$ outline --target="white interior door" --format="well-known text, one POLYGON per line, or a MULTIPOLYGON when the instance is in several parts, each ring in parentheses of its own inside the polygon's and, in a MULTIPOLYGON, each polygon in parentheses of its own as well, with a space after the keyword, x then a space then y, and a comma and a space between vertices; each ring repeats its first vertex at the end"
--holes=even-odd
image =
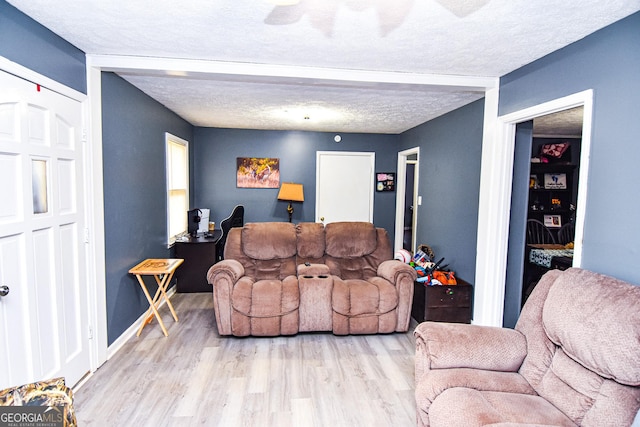
POLYGON ((362 221, 373 222, 374 177, 375 161, 375 153, 369 152, 328 152, 318 151, 317 155, 316 178, 316 222, 330 223, 340 221, 362 221))
POLYGON ((0 388, 62 376, 71 387, 90 369, 87 323, 86 272, 84 237, 85 223, 83 193, 83 149, 81 140, 82 108, 81 103, 0 70, 0 231, 0 285, 5 292, 0 292, 0 371, 0 388))

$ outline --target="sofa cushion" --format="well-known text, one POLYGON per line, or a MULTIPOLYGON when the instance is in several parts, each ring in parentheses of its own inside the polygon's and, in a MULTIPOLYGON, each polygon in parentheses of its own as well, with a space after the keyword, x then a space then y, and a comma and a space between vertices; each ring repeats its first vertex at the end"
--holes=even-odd
POLYGON ((254 281, 245 276, 239 280, 233 290, 233 295, 232 302, 234 310, 248 317, 268 317, 281 316, 292 312, 298 309, 299 303, 299 293, 297 280, 292 276, 282 281, 278 280, 264 280, 254 281))
POLYGON ((551 288, 544 304, 542 316, 544 328, 549 339, 555 344, 561 347, 568 356, 590 370, 606 378, 610 378, 622 384, 640 386, 640 306, 640 287, 634 286, 614 278, 580 269, 569 269, 559 276, 551 288), (576 285, 579 284, 579 292, 576 285))
POLYGON ((377 243, 377 231, 373 224, 365 222, 336 222, 325 225, 326 250, 326 254, 338 258, 355 258, 370 254, 376 249, 377 243))
POLYGON ((338 313, 347 316, 376 315, 389 312, 395 309, 398 304, 398 298, 396 290, 394 286, 385 280, 380 278, 374 278, 369 281, 354 279, 356 280, 343 280, 334 276, 334 285, 332 299, 333 310, 338 313))
POLYGON ((296 234, 294 225, 292 223, 274 222, 268 222, 264 223, 249 223, 245 224, 242 230, 242 236, 241 240, 242 250, 247 257, 259 260, 267 260, 288 258, 296 256, 296 234))
POLYGON ((296 227, 297 241, 297 253, 300 258, 309 259, 319 259, 323 257, 325 252, 325 234, 324 225, 321 223, 314 223, 307 222, 303 223, 299 223, 296 227))

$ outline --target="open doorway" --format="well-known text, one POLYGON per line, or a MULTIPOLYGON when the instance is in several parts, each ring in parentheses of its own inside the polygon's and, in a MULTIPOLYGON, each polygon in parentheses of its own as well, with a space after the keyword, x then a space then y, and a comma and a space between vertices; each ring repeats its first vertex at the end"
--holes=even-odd
POLYGON ((580 181, 583 158, 588 158, 588 152, 583 154, 584 105, 577 106, 533 117, 529 120, 516 123, 509 232, 503 325, 507 327, 514 327, 522 306, 542 275, 551 269, 563 269, 579 265, 574 256, 576 233, 581 237, 577 246, 581 246, 582 226, 577 226, 577 219, 585 213, 579 210, 579 190, 586 186, 580 181))
POLYGON ((419 174, 419 147, 415 147, 398 153, 396 207, 396 217, 394 247, 394 252, 404 248, 414 254, 416 246, 417 222, 417 214, 419 202, 418 190, 419 174))
POLYGON ((523 293, 521 299, 521 306, 523 305, 542 275, 550 269, 565 269, 571 267, 573 263, 577 193, 579 182, 580 158, 584 107, 580 106, 533 119, 533 135, 532 139, 529 175, 525 252, 523 263, 523 293))

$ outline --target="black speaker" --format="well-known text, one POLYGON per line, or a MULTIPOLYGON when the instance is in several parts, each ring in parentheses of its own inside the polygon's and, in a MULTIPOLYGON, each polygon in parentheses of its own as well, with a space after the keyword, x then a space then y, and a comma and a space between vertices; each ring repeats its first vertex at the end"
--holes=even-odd
POLYGON ((200 221, 201 223, 201 217, 202 211, 196 208, 188 211, 188 232, 191 236, 196 237, 198 232, 200 221))

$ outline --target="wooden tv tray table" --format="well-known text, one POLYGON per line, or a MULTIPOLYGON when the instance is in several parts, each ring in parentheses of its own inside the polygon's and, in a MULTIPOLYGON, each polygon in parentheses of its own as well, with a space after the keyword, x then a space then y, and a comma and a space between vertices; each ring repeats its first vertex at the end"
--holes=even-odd
POLYGON ((167 288, 178 266, 183 263, 184 259, 146 259, 129 270, 130 273, 135 275, 150 305, 150 306, 137 332, 136 336, 140 336, 142 329, 153 319, 152 314, 155 316, 159 323, 165 336, 169 335, 158 312, 158 307, 164 298, 170 310, 175 321, 177 322, 178 318, 172 305, 166 295, 167 288), (143 278, 144 275, 150 275, 154 277, 158 287, 152 300, 143 278))

